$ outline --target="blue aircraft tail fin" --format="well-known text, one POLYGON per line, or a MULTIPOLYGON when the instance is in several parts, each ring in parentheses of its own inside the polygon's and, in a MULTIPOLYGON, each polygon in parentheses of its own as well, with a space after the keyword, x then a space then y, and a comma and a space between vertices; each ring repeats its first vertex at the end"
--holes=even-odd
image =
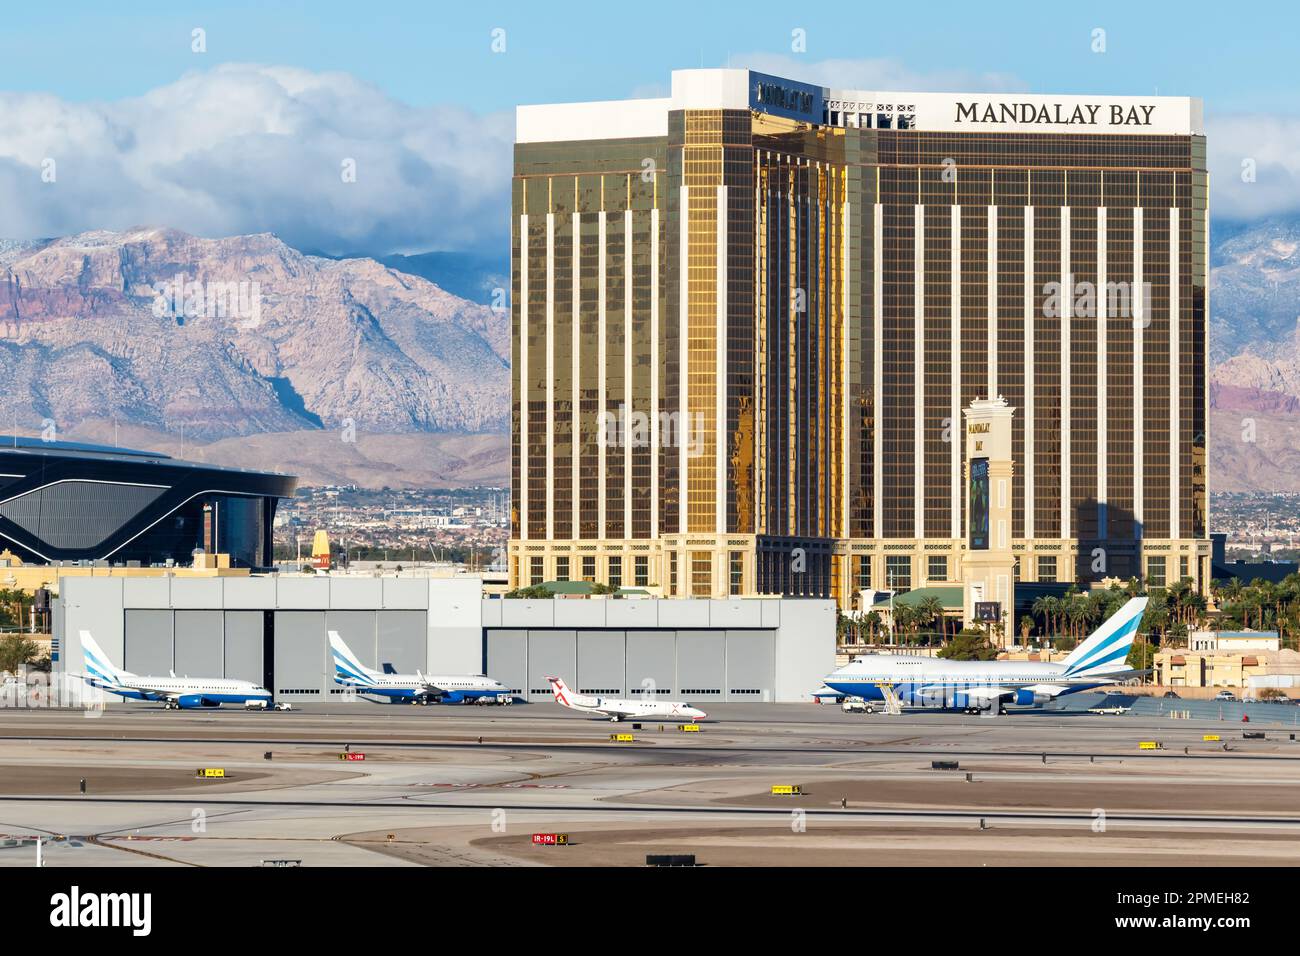
POLYGON ((335 682, 360 686, 372 685, 375 683, 375 672, 366 667, 362 664, 336 631, 330 630, 328 634, 335 666, 335 682))
POLYGON ((1106 621, 1072 652, 1064 660, 1064 676, 1083 676, 1125 669, 1125 662, 1135 638, 1148 602, 1146 597, 1131 599, 1106 621))
POLYGON ((108 655, 101 649, 88 630, 81 630, 78 635, 82 648, 86 672, 85 679, 98 686, 111 687, 119 686, 124 678, 135 676, 113 664, 108 655))

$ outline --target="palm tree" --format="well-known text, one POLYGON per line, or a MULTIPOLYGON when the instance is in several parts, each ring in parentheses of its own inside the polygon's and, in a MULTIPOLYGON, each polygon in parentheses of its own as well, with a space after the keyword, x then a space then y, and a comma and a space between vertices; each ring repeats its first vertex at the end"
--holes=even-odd
POLYGON ((1166 588, 1166 599, 1170 609, 1171 621, 1186 623, 1186 606, 1192 592, 1191 583, 1185 580, 1179 580, 1166 588))
POLYGON ((1053 620, 1059 609, 1059 601, 1053 596, 1044 596, 1036 599, 1032 606, 1032 612, 1036 615, 1041 616, 1044 621, 1044 633, 1050 637, 1053 630, 1053 620))
POLYGON ((1066 612, 1071 636, 1077 641, 1087 624, 1089 616, 1089 611, 1085 600, 1080 600, 1076 597, 1069 604, 1066 612))
POLYGON ((1232 602, 1238 600, 1241 596, 1243 588, 1240 579, 1233 577, 1227 580, 1220 588, 1226 600, 1232 602))
POLYGON ((921 600, 916 606, 918 619, 932 626, 937 622, 942 630, 942 638, 941 643, 947 643, 946 622, 943 603, 936 596, 930 596, 921 600))
POLYGON ((912 605, 895 602, 892 614, 892 627, 896 643, 906 643, 906 634, 910 630, 913 614, 912 605), (903 640, 898 639, 901 632, 903 640))
POLYGON ((1140 629, 1148 633, 1159 634, 1158 644, 1163 644, 1164 635, 1169 625, 1169 609, 1165 599, 1165 594, 1163 590, 1157 589, 1151 593, 1149 602, 1144 613, 1140 629))

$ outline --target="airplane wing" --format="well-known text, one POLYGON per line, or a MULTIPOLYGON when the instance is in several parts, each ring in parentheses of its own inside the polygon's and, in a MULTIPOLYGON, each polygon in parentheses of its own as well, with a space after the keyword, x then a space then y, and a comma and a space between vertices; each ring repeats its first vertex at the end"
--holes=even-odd
POLYGON ((422 685, 423 692, 432 696, 439 697, 446 695, 448 692, 446 688, 442 687, 424 675, 417 669, 416 674, 418 682, 422 685))
POLYGON ((1135 669, 1127 668, 1125 669, 1097 673, 1093 674, 1094 680, 1115 681, 1124 681, 1138 678, 1146 676, 1152 673, 1152 669, 1135 669))
POLYGON ((157 688, 139 684, 133 684, 129 689, 137 691, 143 695, 148 699, 158 701, 171 700, 175 700, 179 698, 180 694, 173 690, 161 690, 157 688))
POLYGON ((1122 669, 1112 671, 1100 672, 1094 672, 1085 676, 1081 675, 1068 676, 1062 675, 1054 675, 1042 682, 1060 686, 1089 686, 1101 684, 1122 682, 1142 677, 1152 673, 1152 670, 1122 669))
POLYGON ((995 686, 985 686, 965 689, 960 692, 973 702, 994 702, 1014 694, 1014 689, 1009 687, 995 686))

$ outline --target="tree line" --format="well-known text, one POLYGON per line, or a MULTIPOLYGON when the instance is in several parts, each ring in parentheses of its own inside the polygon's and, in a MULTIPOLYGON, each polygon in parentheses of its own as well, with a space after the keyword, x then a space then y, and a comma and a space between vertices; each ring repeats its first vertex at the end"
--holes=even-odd
MULTIPOLYGON (((1300 650, 1300 574, 1291 574, 1281 582, 1225 580, 1211 582, 1211 601, 1196 591, 1188 579, 1165 586, 1145 587, 1138 578, 1085 591, 1072 584, 1062 596, 1040 596, 1017 624, 1024 644, 1036 635, 1044 645, 1061 652, 1072 649, 1132 597, 1145 595, 1149 601, 1139 628, 1140 639, 1132 659, 1148 661, 1155 648, 1186 648, 1190 632, 1197 630, 1277 630, 1283 647, 1300 650)), ((915 646, 940 646, 940 654, 961 637, 963 653, 980 645, 973 636, 989 637, 989 632, 977 627, 962 628, 944 613, 942 602, 931 596, 913 604, 894 603, 894 643, 915 646)), ((864 613, 839 615, 838 636, 840 644, 877 644, 889 638, 883 615, 875 609, 864 613)), ((992 628, 996 636, 1001 627, 992 628)))

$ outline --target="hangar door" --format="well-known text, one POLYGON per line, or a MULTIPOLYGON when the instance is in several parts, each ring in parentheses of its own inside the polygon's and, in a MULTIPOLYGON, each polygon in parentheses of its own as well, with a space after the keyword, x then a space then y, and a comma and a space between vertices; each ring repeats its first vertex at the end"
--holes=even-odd
POLYGON ((223 675, 228 678, 246 680, 259 684, 264 680, 263 661, 263 633, 264 611, 237 610, 225 612, 224 668, 223 675))
POLYGON ((524 696, 528 693, 527 668, 528 646, 528 632, 523 630, 488 629, 487 634, 487 648, 486 671, 489 676, 499 681, 514 694, 524 696))
POLYGON ((606 696, 621 696, 624 692, 625 659, 625 635, 623 631, 579 631, 577 637, 577 688, 579 693, 606 696))
POLYGON ((717 630, 679 630, 677 634, 677 683, 676 696, 689 701, 698 700, 723 700, 726 683, 726 632, 717 630))
POLYGON ((206 677, 221 675, 224 664, 223 641, 223 612, 219 610, 175 610, 175 628, 174 669, 179 676, 206 677))
POLYGON ((377 639, 380 663, 391 663, 398 673, 411 673, 427 670, 427 635, 428 613, 423 610, 385 610, 377 611, 377 639))
POLYGON ((529 700, 544 700, 552 694, 546 676, 560 676, 572 688, 577 680, 577 636, 574 630, 530 630, 528 640, 528 676, 527 691, 529 700))
POLYGON ((169 609, 126 609, 125 614, 124 659, 120 664, 122 669, 134 674, 150 676, 166 676, 173 667, 173 612, 169 609))
POLYGON ((333 685, 331 663, 327 684, 327 643, 324 611, 276 611, 275 616, 274 695, 311 700, 325 700, 325 691, 333 685))
POLYGON ((772 630, 728 630, 726 634, 727 698, 731 700, 770 701, 772 697, 775 671, 774 636, 772 630))
POLYGON ((675 634, 671 631, 658 630, 654 631, 627 631, 626 636, 626 686, 629 693, 633 695, 653 693, 659 695, 669 695, 675 692, 676 659, 675 634))

